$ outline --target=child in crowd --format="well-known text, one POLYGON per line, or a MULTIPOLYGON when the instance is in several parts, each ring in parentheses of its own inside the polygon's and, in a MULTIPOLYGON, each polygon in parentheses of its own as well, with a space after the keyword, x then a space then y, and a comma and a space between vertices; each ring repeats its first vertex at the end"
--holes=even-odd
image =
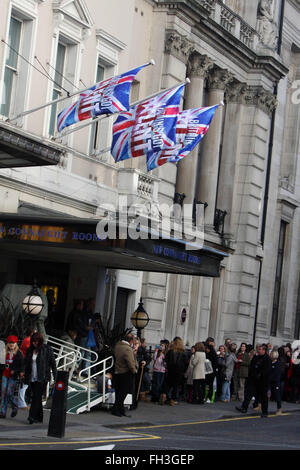
MULTIPOLYGON (((114 392, 114 391, 112 387, 112 374, 108 372, 105 375, 105 393, 110 393, 114 392)), ((103 374, 100 374, 97 378, 97 389, 98 393, 103 393, 103 374)))

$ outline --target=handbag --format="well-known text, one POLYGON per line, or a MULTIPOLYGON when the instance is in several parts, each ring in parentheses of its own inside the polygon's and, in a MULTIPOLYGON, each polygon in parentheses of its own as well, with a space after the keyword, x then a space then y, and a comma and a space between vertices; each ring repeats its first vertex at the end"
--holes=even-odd
POLYGON ((213 369, 211 361, 209 359, 205 359, 205 375, 207 375, 213 373, 213 369))
POLYGON ((87 347, 90 348, 96 347, 96 343, 95 338, 93 331, 94 330, 89 330, 86 344, 87 347))

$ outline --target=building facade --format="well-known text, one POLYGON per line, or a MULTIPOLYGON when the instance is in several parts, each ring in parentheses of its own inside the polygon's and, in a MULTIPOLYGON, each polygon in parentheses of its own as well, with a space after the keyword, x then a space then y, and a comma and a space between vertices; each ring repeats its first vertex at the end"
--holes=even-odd
POLYGON ((2 0, 0 59, 0 146, 0 216, 20 231, 14 231, 15 238, 2 236, 0 243, 1 268, 0 275, 1 287, 8 283, 30 284, 35 276, 42 287, 58 287, 57 327, 62 330, 75 298, 96 298, 96 311, 111 315, 112 326, 119 322, 130 327, 130 317, 141 296, 151 321, 144 333, 150 344, 156 344, 159 339, 181 336, 189 346, 212 335, 219 345, 228 337, 237 342, 269 341, 277 345, 300 337, 299 229, 300 178, 298 160, 299 149, 300 57, 300 2, 296 0, 103 0, 2 0), (113 116, 96 122, 72 133, 56 133, 56 115, 77 96, 27 114, 23 112, 92 86, 96 82, 148 62, 152 57, 157 65, 141 70, 132 86, 131 97, 132 103, 189 79, 182 103, 183 110, 225 102, 217 111, 207 134, 191 154, 177 164, 168 163, 148 173, 144 156, 115 164, 110 152, 113 116), (132 257, 119 246, 108 256, 104 251, 90 250, 88 232, 81 232, 76 224, 100 221, 107 213, 108 203, 119 207, 121 197, 130 205, 139 203, 152 210, 151 219, 164 220, 166 208, 171 208, 176 201, 178 206, 202 207, 204 215, 204 250, 199 257, 204 264, 203 270, 197 272, 178 263, 160 264, 158 259, 137 255, 147 249, 146 245, 132 245, 132 257), (31 226, 48 227, 48 238, 27 243, 20 228, 21 222, 31 226), (63 233, 64 219, 72 233, 72 244, 64 243, 63 235, 53 243, 57 232, 63 233), (216 269, 212 267, 213 259, 218 261, 216 269))

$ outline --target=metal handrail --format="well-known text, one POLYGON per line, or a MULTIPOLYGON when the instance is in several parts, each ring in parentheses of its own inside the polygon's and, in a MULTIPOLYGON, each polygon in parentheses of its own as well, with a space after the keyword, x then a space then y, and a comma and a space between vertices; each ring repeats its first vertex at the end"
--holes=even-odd
POLYGON ((77 364, 82 360, 92 364, 96 363, 98 359, 98 355, 96 352, 84 347, 76 345, 61 339, 49 335, 47 337, 47 341, 51 346, 53 350, 57 355, 57 357, 62 356, 65 350, 75 352, 77 356, 74 358, 74 362, 70 370, 70 377, 72 376, 75 370, 77 364), (83 357, 86 351, 90 356, 90 358, 83 357))
POLYGON ((88 399, 87 408, 90 412, 91 404, 91 379, 103 374, 103 384, 102 397, 104 403, 107 398, 107 394, 105 390, 105 373, 112 368, 114 363, 114 357, 110 356, 97 362, 98 358, 98 354, 94 351, 91 350, 49 335, 46 338, 47 343, 51 346, 56 357, 57 367, 58 370, 69 368, 69 382, 72 382, 72 378, 76 365, 82 360, 91 365, 81 370, 78 375, 78 380, 75 384, 87 390, 88 399), (88 358, 84 357, 84 352, 88 352, 92 358, 88 358), (99 372, 92 373, 92 369, 100 368, 99 372), (87 389, 83 384, 87 383, 87 389))
POLYGON ((63 345, 72 349, 76 349, 75 348, 81 352, 81 351, 85 351, 91 354, 95 358, 92 360, 91 358, 90 362, 96 362, 98 358, 98 354, 94 351, 88 348, 83 347, 63 340, 59 338, 58 338, 48 335, 46 338, 47 342, 51 341, 50 342, 55 345, 55 344, 60 346, 63 345))
POLYGON ((65 369, 74 364, 76 356, 75 351, 71 351, 61 355, 56 358, 57 364, 57 370, 65 369), (59 365, 62 360, 64 362, 60 365, 59 365))
POLYGON ((91 399, 90 400, 91 394, 91 379, 100 375, 101 374, 103 374, 103 387, 102 392, 103 402, 105 402, 106 398, 107 398, 105 388, 105 376, 106 372, 112 368, 114 363, 114 359, 113 356, 109 356, 95 364, 93 364, 86 368, 81 370, 79 374, 80 382, 81 383, 87 382, 87 387, 88 401, 87 405, 88 407, 88 411, 90 411, 91 399), (96 372, 91 375, 91 369, 95 368, 101 365, 102 363, 103 365, 102 369, 97 372, 96 372), (106 367, 106 362, 109 362, 108 361, 112 362, 107 366, 106 367), (83 373, 87 373, 87 377, 83 377, 83 373))

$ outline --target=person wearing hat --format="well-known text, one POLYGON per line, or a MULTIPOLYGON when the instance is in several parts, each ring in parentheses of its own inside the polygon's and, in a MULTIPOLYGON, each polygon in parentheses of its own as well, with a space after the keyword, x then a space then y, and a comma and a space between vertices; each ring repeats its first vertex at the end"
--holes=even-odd
POLYGON ((13 335, 8 336, 6 341, 5 356, 5 367, 2 374, 1 402, 0 411, 0 418, 6 418, 8 404, 10 404, 12 408, 11 416, 12 418, 16 416, 18 411, 18 403, 15 394, 17 379, 24 377, 24 363, 23 356, 18 347, 18 338, 13 335))

